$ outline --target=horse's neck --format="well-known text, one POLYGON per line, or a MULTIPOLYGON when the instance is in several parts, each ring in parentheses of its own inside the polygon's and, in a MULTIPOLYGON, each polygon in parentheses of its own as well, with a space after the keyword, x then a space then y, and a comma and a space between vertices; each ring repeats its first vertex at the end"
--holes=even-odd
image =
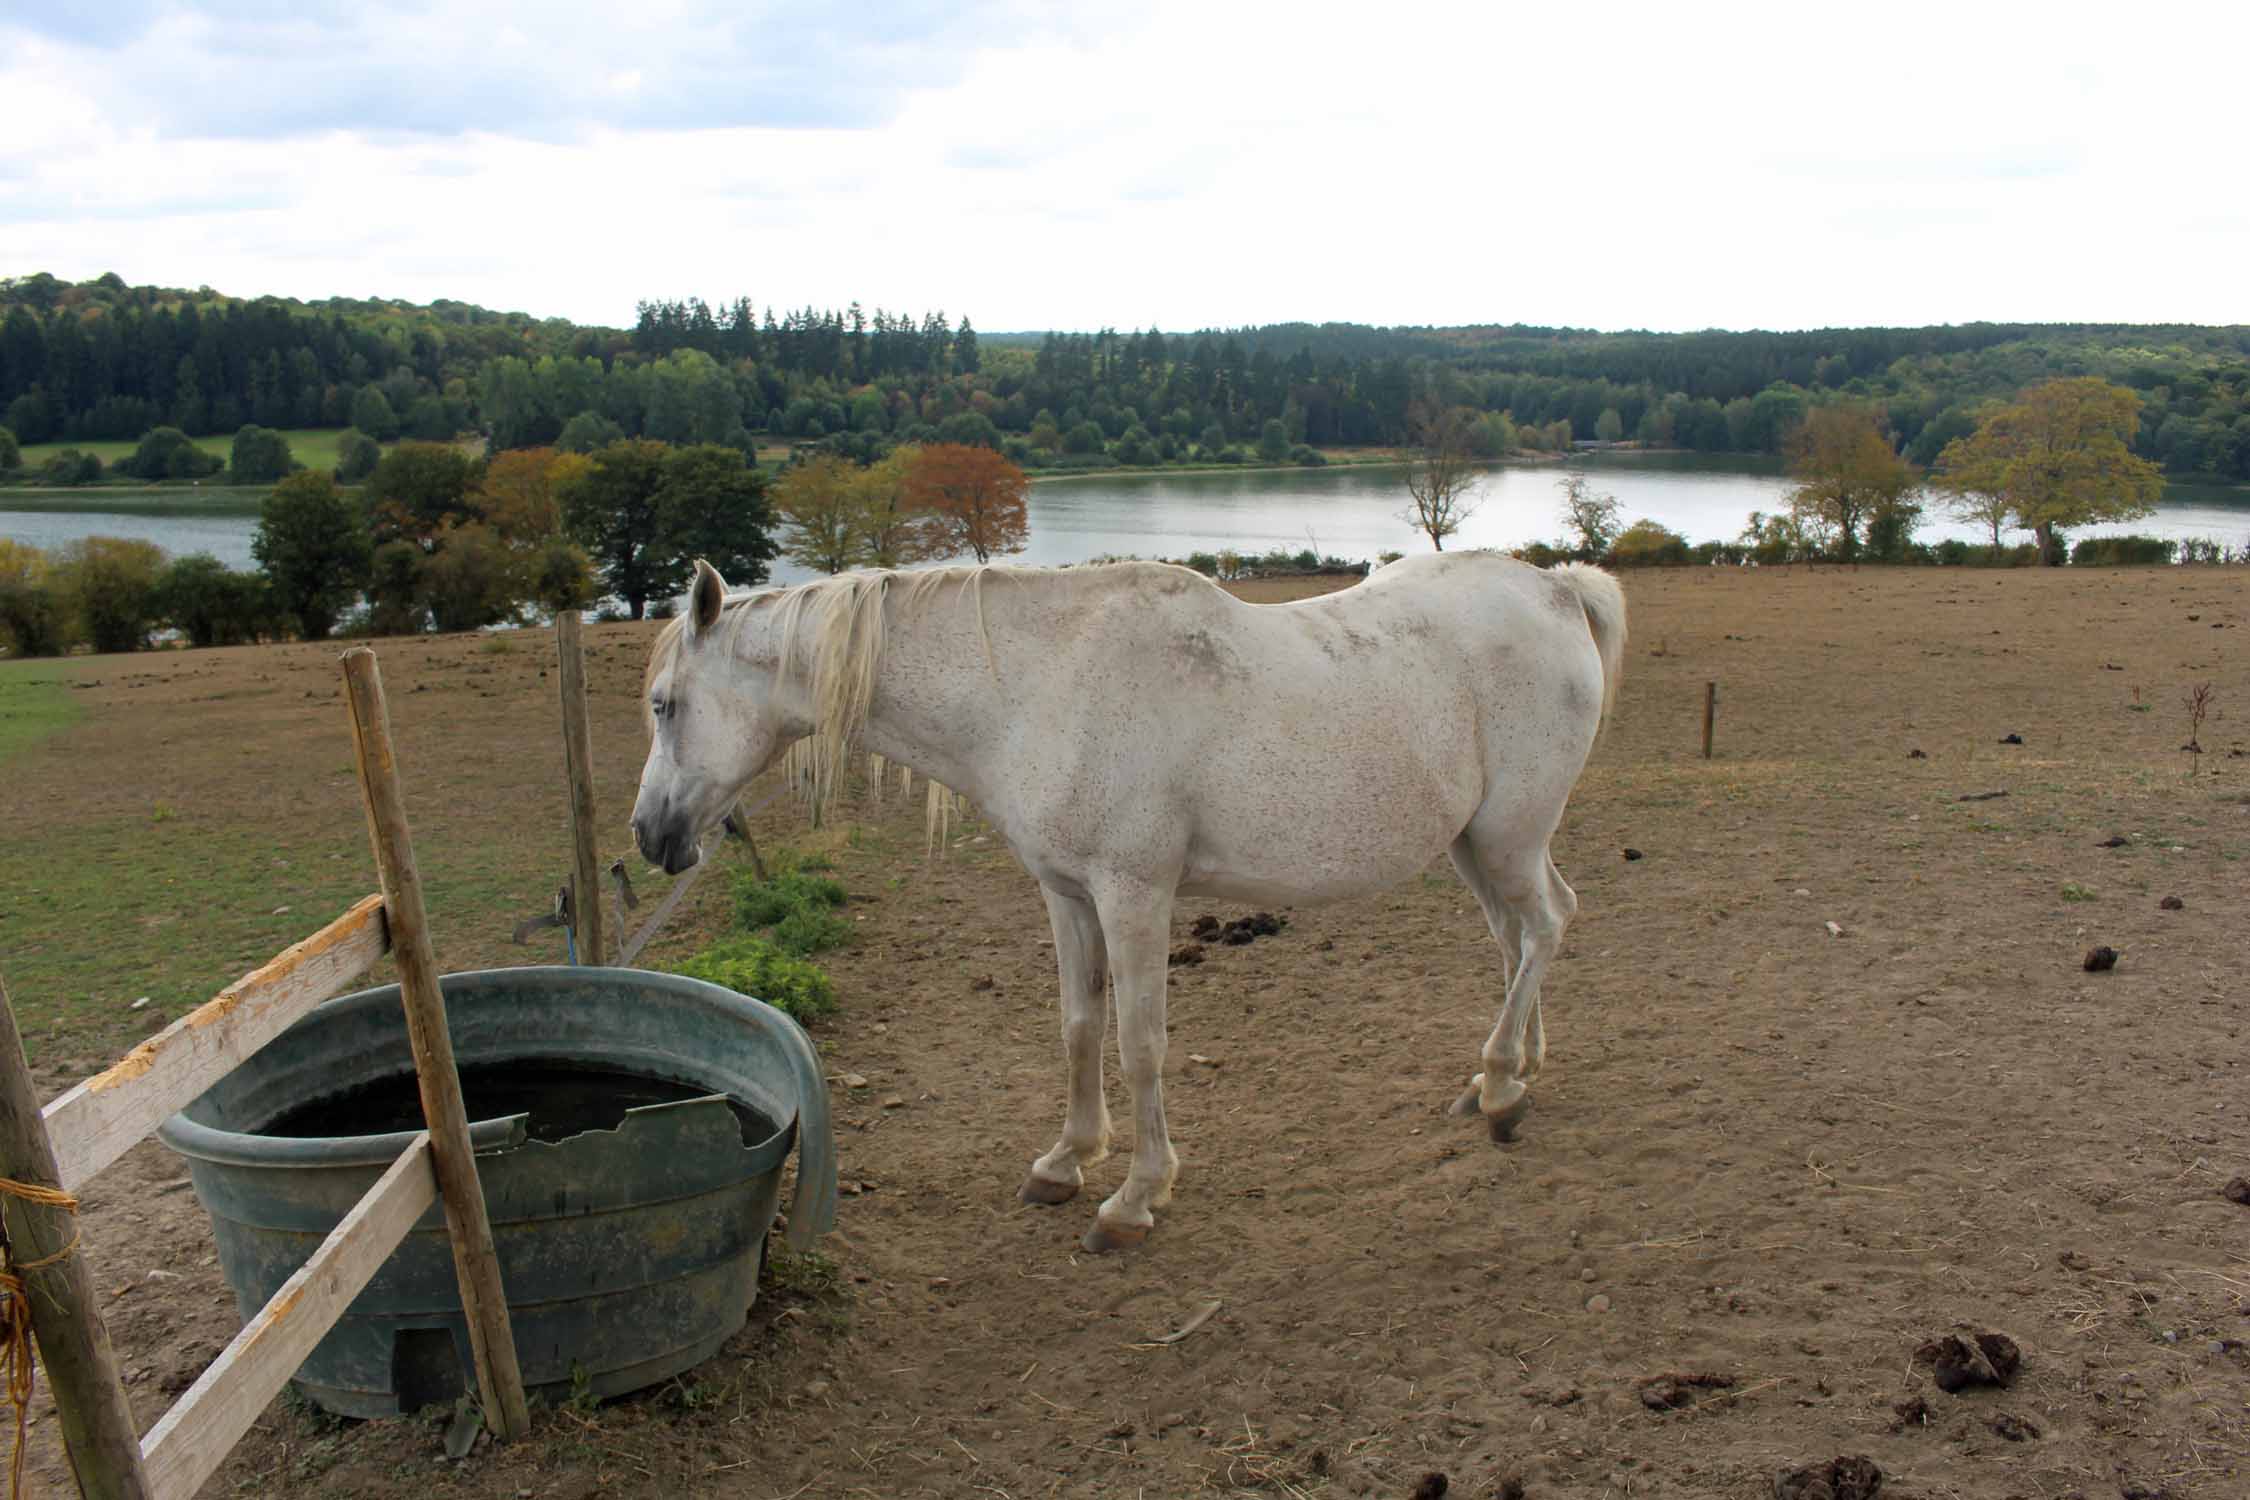
MULTIPOLYGON (((901 764, 975 800, 980 800, 980 776, 991 746, 1005 729, 1006 711, 973 601, 955 606, 951 588, 908 604, 896 593, 886 605, 885 637, 868 718, 857 735, 860 748, 901 764)), ((812 732, 816 631, 800 631, 786 673, 788 714, 796 735, 812 732)))

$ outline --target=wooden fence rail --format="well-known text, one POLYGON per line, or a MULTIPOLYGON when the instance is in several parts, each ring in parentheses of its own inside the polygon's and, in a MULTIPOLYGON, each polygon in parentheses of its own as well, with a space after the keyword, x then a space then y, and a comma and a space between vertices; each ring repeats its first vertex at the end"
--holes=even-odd
POLYGON ((151 1493, 160 1500, 192 1496, 223 1462, 230 1451, 385 1262, 438 1194, 426 1131, 405 1151, 174 1405, 141 1442, 151 1493))
POLYGON ((70 1088, 41 1111, 54 1146, 64 1189, 73 1192, 320 1002, 337 995, 384 956, 390 947, 382 895, 372 893, 317 933, 296 944, 131 1051, 114 1066, 70 1088))
POLYGON ((23 1272, 33 1328, 55 1391, 68 1456, 82 1495, 99 1500, 190 1500, 433 1202, 443 1199, 487 1421, 500 1438, 520 1436, 529 1425, 525 1397, 463 1108, 373 653, 361 648, 345 654, 344 669, 369 830, 383 888, 105 1069, 40 1109, 4 988, 0 997, 0 1176, 33 1191, 0 1193, 0 1217, 9 1263, 23 1272), (137 1443, 66 1197, 311 1009, 395 951, 428 1130, 420 1134, 149 1433, 137 1443))

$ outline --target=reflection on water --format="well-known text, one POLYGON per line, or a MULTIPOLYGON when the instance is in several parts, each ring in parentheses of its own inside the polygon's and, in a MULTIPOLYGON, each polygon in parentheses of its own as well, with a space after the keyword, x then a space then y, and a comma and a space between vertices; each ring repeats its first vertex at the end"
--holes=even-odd
POLYGON ((0 536, 49 550, 94 534, 153 542, 172 555, 207 552, 233 568, 253 568, 251 541, 268 487, 212 487, 192 489, 128 489, 101 493, 99 510, 88 509, 89 496, 83 491, 0 490, 0 536))
MULTIPOLYGON (((1030 490, 1030 546, 1015 562, 1057 565, 1105 555, 1184 556, 1191 552, 1304 550, 1355 560, 1428 547, 1399 515, 1406 502, 1401 467, 1378 466, 1300 470, 1098 476, 1038 481, 1030 490)), ((1580 456, 1571 465, 1588 473, 1596 490, 1616 495, 1626 521, 1650 517, 1695 541, 1735 538, 1751 512, 1785 510, 1788 481, 1777 460, 1692 454, 1620 452, 1580 456)), ((0 534, 48 548, 90 534, 144 537, 175 553, 207 551, 236 567, 248 567, 260 490, 187 496, 177 491, 134 492, 114 510, 47 509, 21 492, 0 492, 0 534)), ((1559 464, 1517 464, 1486 470, 1471 499, 1476 509, 1449 547, 1506 547, 1559 538, 1559 464)), ((2237 547, 2250 540, 2250 488, 2172 483, 2153 517, 2131 524, 2089 528, 2085 534, 2135 531, 2170 537, 2214 537, 2237 547)), ((1917 538, 1985 540, 1975 527, 1932 516, 1917 538)), ((793 581, 812 575, 781 563, 776 580, 793 581)))

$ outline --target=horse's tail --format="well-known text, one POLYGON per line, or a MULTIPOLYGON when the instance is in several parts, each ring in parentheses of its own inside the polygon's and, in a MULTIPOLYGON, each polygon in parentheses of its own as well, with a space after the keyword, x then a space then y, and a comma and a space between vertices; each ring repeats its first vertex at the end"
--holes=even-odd
POLYGON ((1627 612, 1623 589, 1614 576, 1591 564, 1572 562, 1553 567, 1552 574, 1576 592, 1603 668, 1604 684, 1600 725, 1605 726, 1613 711, 1621 680, 1623 655, 1627 637, 1627 612))

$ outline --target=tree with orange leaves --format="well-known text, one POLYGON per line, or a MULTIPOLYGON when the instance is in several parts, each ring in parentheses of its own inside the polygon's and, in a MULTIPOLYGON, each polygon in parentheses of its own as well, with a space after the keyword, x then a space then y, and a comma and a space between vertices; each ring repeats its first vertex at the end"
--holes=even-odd
POLYGON ((980 564, 988 563, 994 555, 1022 551, 1026 545, 1028 480, 1021 469, 994 450, 978 445, 940 443, 923 445, 907 469, 903 495, 908 509, 926 513, 947 554, 973 553, 980 564))

